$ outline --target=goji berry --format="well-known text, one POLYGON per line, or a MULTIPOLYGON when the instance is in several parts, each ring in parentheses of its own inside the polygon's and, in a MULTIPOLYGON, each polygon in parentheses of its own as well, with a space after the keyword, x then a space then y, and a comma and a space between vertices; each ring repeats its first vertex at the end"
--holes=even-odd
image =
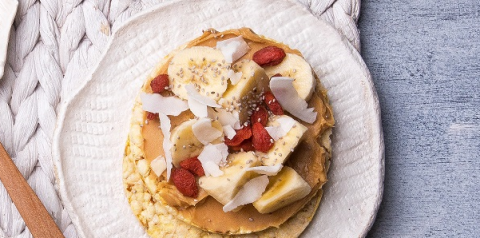
POLYGON ((184 196, 196 198, 198 196, 198 192, 199 192, 195 177, 194 176, 191 172, 183 168, 174 168, 171 175, 173 183, 176 187, 184 196))
POLYGON ((267 106, 273 114, 278 115, 283 115, 284 113, 283 109, 280 104, 276 99, 274 95, 269 91, 264 93, 264 101, 267 106))
POLYGON ((194 174, 198 176, 204 176, 205 174, 204 170, 201 163, 196 156, 191 158, 187 159, 180 162, 180 167, 186 169, 194 174))
POLYGON ((274 46, 268 46, 264 48, 259 50, 253 54, 252 60, 262 67, 267 66, 272 66, 280 64, 283 60, 285 58, 286 54, 284 50, 278 47, 274 46))
POLYGON ((159 115, 160 114, 156 113, 147 112, 147 116, 146 116, 148 120, 154 120, 159 119, 159 115))
POLYGON ((168 89, 169 85, 169 79, 168 74, 162 74, 157 76, 150 82, 150 83, 153 93, 161 93, 168 89))
POLYGON ((251 123, 254 124, 255 122, 259 122, 264 126, 266 126, 268 119, 268 112, 264 106, 260 105, 253 111, 251 118, 251 123))
POLYGON ((255 149, 252 144, 252 140, 250 139, 246 139, 248 140, 244 140, 240 145, 236 146, 233 146, 229 148, 233 151, 254 151, 255 149))
POLYGON ((255 150, 263 152, 268 152, 273 145, 274 143, 273 139, 269 134, 268 132, 261 123, 257 122, 253 124, 252 129, 252 144, 255 149, 255 150))
POLYGON ((237 146, 241 144, 244 140, 249 139, 252 135, 251 127, 250 125, 246 125, 241 128, 242 129, 236 130, 236 135, 231 139, 227 139, 229 138, 225 137, 225 144, 229 146, 237 146))

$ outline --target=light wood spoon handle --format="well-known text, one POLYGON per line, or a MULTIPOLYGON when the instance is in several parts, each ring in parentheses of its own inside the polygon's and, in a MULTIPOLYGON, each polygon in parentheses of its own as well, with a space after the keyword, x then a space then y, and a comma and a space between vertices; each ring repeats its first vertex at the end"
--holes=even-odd
POLYGON ((52 218, 48 212, 15 165, 5 150, 2 144, 0 142, 0 179, 7 191, 29 230, 35 238, 50 238, 64 237, 52 218))

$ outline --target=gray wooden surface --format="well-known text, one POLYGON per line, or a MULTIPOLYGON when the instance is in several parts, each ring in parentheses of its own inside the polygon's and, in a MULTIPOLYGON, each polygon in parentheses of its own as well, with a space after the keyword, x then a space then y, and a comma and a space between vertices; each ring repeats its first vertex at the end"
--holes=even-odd
POLYGON ((369 233, 368 237, 480 237, 480 27, 480 1, 476 0, 439 1, 429 0, 400 1, 362 0, 361 15, 359 26, 361 31, 362 55, 372 74, 381 104, 385 143, 385 187, 383 200, 374 225, 369 233))

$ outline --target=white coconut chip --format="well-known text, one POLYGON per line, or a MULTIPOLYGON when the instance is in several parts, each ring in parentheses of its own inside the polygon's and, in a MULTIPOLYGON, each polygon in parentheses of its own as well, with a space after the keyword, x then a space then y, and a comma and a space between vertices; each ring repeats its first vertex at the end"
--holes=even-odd
POLYGON ((160 155, 158 157, 151 161, 150 166, 152 170, 157 176, 158 177, 164 172, 166 168, 166 164, 165 157, 160 155))
POLYGON ((154 113, 161 113, 161 114, 177 116, 182 112, 189 108, 186 102, 174 96, 170 97, 164 97, 159 94, 153 94, 141 93, 140 96, 142 103, 142 109, 149 112, 154 113))
POLYGON ((271 137, 276 141, 285 136, 292 128, 296 122, 293 118, 286 116, 281 116, 276 119, 276 122, 278 122, 279 126, 273 126, 265 127, 265 128, 271 137))
POLYGON ((215 48, 221 50, 226 62, 230 63, 234 62, 247 53, 250 49, 250 48, 241 35, 237 37, 232 38, 222 41, 218 41, 215 48))
MULTIPOLYGON (((242 128, 243 126, 241 122, 240 123, 239 115, 239 111, 234 111, 230 113, 235 119, 234 123, 232 127, 236 130, 238 130, 242 128)), ((228 113, 226 110, 224 111, 228 113)))
POLYGON ((265 127, 265 128, 268 133, 272 138, 275 141, 279 140, 281 138, 286 134, 283 129, 279 126, 268 126, 270 127, 265 127))
POLYGON ((260 166, 247 168, 246 171, 251 171, 255 172, 259 174, 262 174, 270 176, 275 176, 283 167, 283 165, 281 164, 275 164, 277 165, 269 166, 260 166))
POLYGON ((229 154, 228 150, 228 146, 227 145, 223 143, 219 143, 214 145, 221 154, 222 156, 222 158, 219 164, 226 163, 226 160, 229 154))
POLYGON ((212 127, 211 119, 209 118, 199 118, 192 126, 192 130, 194 135, 202 144, 206 145, 213 141, 221 136, 222 136, 223 132, 218 130, 217 128, 212 127))
POLYGON ((241 123, 240 123, 238 111, 229 112, 226 110, 222 108, 216 108, 215 110, 211 109, 208 110, 208 117, 214 120, 218 120, 222 125, 223 126, 229 125, 235 129, 240 129, 241 127, 241 123))
POLYGON ((191 112, 197 117, 199 118, 203 118, 208 116, 208 109, 207 105, 203 104, 192 98, 188 98, 188 107, 189 107, 191 112))
POLYGON ((232 85, 236 85, 240 80, 242 76, 242 72, 238 72, 236 73, 232 70, 230 69, 227 74, 227 78, 228 76, 232 85))
POLYGON ((295 124, 296 122, 293 118, 284 115, 277 118, 276 120, 280 125, 280 126, 285 133, 285 134, 288 133, 295 124))
POLYGON ((228 146, 222 143, 217 145, 210 144, 206 145, 198 157, 197 157, 201 163, 204 170, 206 176, 210 176, 217 177, 223 175, 223 171, 219 170, 219 164, 226 161, 226 157, 228 156, 228 146), (225 148, 223 148, 226 147, 226 151, 225 148))
POLYGON ((286 77, 272 77, 269 85, 272 92, 277 100, 285 110, 289 112, 294 116, 308 123, 312 123, 316 120, 317 112, 314 112, 314 108, 308 108, 307 102, 298 96, 298 92, 294 88, 292 83, 294 79, 286 77))
POLYGON ((223 208, 223 212, 229 212, 236 209, 237 207, 251 203, 252 203, 259 199, 265 190, 269 182, 268 176, 264 175, 257 177, 250 180, 246 183, 243 186, 231 201, 226 204, 223 208))
POLYGON ((172 144, 170 140, 171 135, 170 131, 171 127, 171 123, 169 118, 166 114, 159 113, 160 125, 160 127, 164 137, 163 140, 163 147, 165 156, 167 173, 167 182, 169 179, 171 174, 172 164, 172 159, 171 150, 172 144))
POLYGON ((230 125, 227 125, 223 126, 223 131, 225 135, 228 139, 232 139, 236 134, 236 132, 234 128, 230 125))
POLYGON ((207 161, 204 163, 202 163, 202 166, 204 170, 206 176, 218 177, 223 175, 224 173, 219 167, 218 165, 211 161, 207 161))

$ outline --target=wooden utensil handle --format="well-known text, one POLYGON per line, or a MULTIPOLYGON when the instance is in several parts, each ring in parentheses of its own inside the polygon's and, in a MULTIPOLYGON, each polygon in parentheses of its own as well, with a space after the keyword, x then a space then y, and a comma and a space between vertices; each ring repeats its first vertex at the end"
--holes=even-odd
POLYGON ((29 230, 35 238, 51 238, 64 237, 52 218, 48 212, 15 165, 5 150, 2 144, 0 142, 0 179, 7 191, 29 230))

